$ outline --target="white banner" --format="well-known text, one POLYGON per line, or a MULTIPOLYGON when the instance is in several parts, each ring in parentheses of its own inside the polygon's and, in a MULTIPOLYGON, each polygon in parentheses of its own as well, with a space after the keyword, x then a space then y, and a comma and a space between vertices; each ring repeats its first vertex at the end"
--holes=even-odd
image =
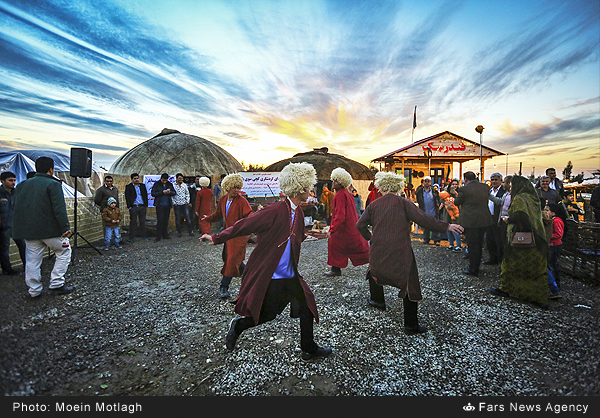
MULTIPOLYGON (((143 175, 143 182, 146 187, 148 195, 148 207, 154 207, 154 198, 151 194, 152 187, 156 182, 160 181, 161 175, 143 175)), ((174 185, 176 181, 175 175, 169 175, 169 181, 174 185)))
POLYGON ((278 179, 280 172, 239 172, 243 179, 244 183, 242 190, 244 192, 250 197, 268 197, 279 196, 280 191, 278 179))

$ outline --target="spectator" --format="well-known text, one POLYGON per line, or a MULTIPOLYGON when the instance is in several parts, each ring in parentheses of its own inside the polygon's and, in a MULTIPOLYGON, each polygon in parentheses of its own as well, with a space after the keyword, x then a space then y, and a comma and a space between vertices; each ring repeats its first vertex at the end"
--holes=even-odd
POLYGON ((362 199, 357 190, 355 188, 352 192, 355 202, 355 206, 357 211, 358 216, 360 217, 362 213, 362 199))
POLYGON ((132 173, 130 176, 132 182, 125 186, 125 198, 127 207, 129 211, 130 217, 129 236, 128 241, 133 243, 136 233, 139 230, 141 238, 147 240, 146 231, 146 218, 148 203, 148 196, 147 189, 144 183, 140 183, 139 173, 132 173))
MULTIPOLYGON (((215 222, 221 219, 224 221, 224 227, 227 228, 234 225, 237 221, 248 216, 252 213, 252 209, 248 201, 239 194, 243 186, 243 179, 240 174, 235 173, 225 176, 221 183, 222 191, 222 195, 215 211, 211 215, 206 215, 200 219, 209 222, 215 222)), ((249 236, 238 236, 227 241, 224 245, 222 254, 223 266, 221 271, 222 277, 219 290, 219 297, 225 299, 230 297, 229 288, 232 278, 241 276, 245 267, 244 261, 246 253, 246 246, 249 236)))
POLYGON ((167 173, 163 173, 159 181, 154 184, 151 190, 151 194, 154 198, 154 204, 156 211, 157 218, 155 242, 159 242, 162 239, 170 239, 168 231, 168 226, 172 202, 172 198, 176 193, 167 173))
POLYGON ((96 191, 94 199, 95 204, 99 206, 101 212, 108 206, 107 202, 109 197, 113 197, 116 201, 116 207, 119 207, 119 201, 118 196, 119 192, 117 187, 113 185, 113 177, 107 174, 104 178, 104 185, 98 188, 96 191))
MULTIPOLYGON (((221 192, 222 190, 221 185, 223 180, 226 176, 226 174, 221 174, 219 182, 214 185, 213 191, 214 203, 215 207, 218 206, 219 201, 221 197, 221 192)), ((224 222, 222 217, 219 221, 220 225, 220 230, 222 230, 224 225, 223 222, 224 222)))
POLYGON ((507 232, 509 243, 515 232, 532 232, 535 242, 535 247, 524 248, 506 245, 501 270, 499 287, 487 289, 493 294, 506 297, 512 296, 529 301, 543 309, 548 309, 548 270, 547 266, 548 244, 542 218, 542 212, 539 197, 530 181, 526 177, 515 175, 511 180, 511 202, 507 215, 501 219, 508 224, 507 232))
MULTIPOLYGON (((559 197, 562 197, 564 194, 564 187, 563 182, 556 177, 556 172, 555 168, 547 168, 545 171, 545 175, 549 177, 550 181, 549 182, 549 188, 558 192, 559 197)), ((536 183, 536 188, 541 188, 541 177, 536 183)))
MULTIPOLYGON (((200 187, 199 181, 201 176, 196 174, 194 182, 187 188, 189 189, 191 212, 190 214, 191 218, 192 228, 199 230, 199 224, 198 217, 195 210, 196 206, 196 200, 197 194, 201 189, 201 185, 200 187)), ((211 196, 212 198, 212 191, 211 196)))
POLYGON ((323 207, 325 219, 329 226, 331 222, 332 212, 332 204, 334 195, 327 186, 324 186, 321 196, 320 201, 323 207))
POLYGON ((558 262, 563 246, 562 240, 566 229, 566 220, 568 216, 562 204, 550 204, 544 208, 544 210, 552 221, 552 233, 549 244, 548 266, 554 277, 555 283, 560 290, 561 284, 561 279, 558 267, 558 262))
MULTIPOLYGON (((489 255, 489 259, 483 263, 492 266, 500 263, 502 259, 503 244, 500 226, 498 222, 501 210, 501 203, 497 203, 488 197, 488 206, 494 222, 486 229, 486 243, 489 255)), ((499 173, 494 173, 490 176, 491 186, 489 193, 491 197, 502 198, 506 191, 502 184, 502 175, 499 173)))
POLYGON ((596 223, 600 223, 600 186, 598 186, 593 190, 590 201, 590 205, 593 209, 594 213, 594 218, 596 223))
MULTIPOLYGON (((0 262, 3 274, 10 275, 18 274, 18 271, 13 268, 11 263, 9 254, 10 248, 10 242, 12 234, 14 210, 14 200, 16 181, 16 175, 9 171, 5 171, 0 174, 0 254, 0 262)), ((26 267, 26 245, 24 239, 15 239, 13 236, 13 240, 17 246, 22 263, 26 267)))
MULTIPOLYGON (((447 190, 440 193, 440 198, 442 203, 439 208, 442 208, 443 220, 445 223, 454 224, 458 223, 459 211, 458 207, 453 203, 457 194, 456 189, 458 186, 458 180, 454 179, 449 183, 447 190)), ((447 234, 449 245, 448 249, 454 252, 462 252, 462 243, 460 234, 448 229, 447 234)))
POLYGON ((463 226, 467 242, 469 266, 463 270, 463 274, 474 276, 478 276, 482 255, 483 242, 486 230, 493 222, 492 216, 488 207, 489 187, 485 184, 478 181, 475 173, 468 171, 463 174, 465 185, 457 190, 457 196, 454 203, 458 206, 460 211, 459 220, 460 225, 463 226))
POLYGON ((359 266, 369 263, 369 244, 361 235, 356 228, 356 223, 358 219, 354 198, 350 194, 347 189, 351 184, 353 179, 347 171, 340 167, 333 169, 331 176, 333 186, 336 192, 332 204, 332 215, 330 228, 328 232, 328 258, 327 263, 331 269, 325 273, 325 276, 341 276, 341 268, 345 268, 348 264, 349 258, 354 266, 359 266))
POLYGON ((195 206, 194 210, 196 215, 198 218, 198 226, 200 234, 211 234, 211 224, 202 218, 206 215, 206 216, 210 215, 211 211, 212 192, 210 187, 210 179, 207 177, 200 177, 198 180, 198 186, 201 188, 196 192, 195 206))
POLYGON ((115 241, 115 248, 122 248, 121 244, 120 223, 122 219, 122 215, 119 208, 116 207, 116 199, 109 197, 107 202, 108 206, 103 210, 102 215, 103 222, 105 229, 104 247, 100 249, 109 250, 113 234, 115 241))
POLYGON ((511 184, 512 176, 509 175, 504 178, 503 188, 505 189, 505 193, 500 197, 495 196, 490 193, 489 199, 493 201, 500 209, 500 214, 497 221, 500 231, 500 242, 502 243, 502 247, 504 247, 507 241, 507 224, 500 219, 504 216, 508 216, 508 209, 510 205, 511 201, 511 184))
MULTIPOLYGON (((441 203, 438 191, 433 188, 431 182, 431 176, 425 176, 422 181, 422 187, 418 188, 416 192, 417 203, 420 209, 429 215, 439 220, 439 208, 441 203)), ((436 246, 440 245, 441 238, 438 232, 432 232, 424 228, 420 225, 423 231, 423 244, 429 244, 432 237, 436 246)))
POLYGON ((25 279, 28 286, 30 296, 34 298, 41 296, 43 288, 41 280, 41 266, 46 248, 52 250, 55 255, 55 262, 50 277, 50 292, 56 294, 64 294, 72 292, 75 288, 65 285, 65 275, 71 259, 71 247, 68 239, 71 234, 64 196, 60 180, 53 177, 54 171, 54 160, 49 157, 40 157, 35 161, 36 175, 32 178, 20 184, 15 190, 13 237, 17 239, 24 239, 26 243, 26 256, 25 279))
POLYGON ((176 228, 178 237, 182 236, 183 223, 185 222, 188 233, 188 235, 193 236, 191 219, 190 214, 190 195, 188 186, 182 182, 184 178, 182 173, 176 173, 176 181, 174 185, 174 189, 176 193, 172 198, 175 217, 176 228))
POLYGON ((578 222, 582 220, 585 214, 584 210, 578 202, 574 201, 574 192, 571 190, 567 190, 564 195, 564 200, 565 206, 568 212, 569 218, 578 222))
POLYGON ((546 175, 542 175, 540 179, 540 187, 536 189, 539 197, 542 201, 543 206, 550 204, 557 203, 561 202, 562 198, 557 191, 549 187, 550 181, 550 177, 546 175))

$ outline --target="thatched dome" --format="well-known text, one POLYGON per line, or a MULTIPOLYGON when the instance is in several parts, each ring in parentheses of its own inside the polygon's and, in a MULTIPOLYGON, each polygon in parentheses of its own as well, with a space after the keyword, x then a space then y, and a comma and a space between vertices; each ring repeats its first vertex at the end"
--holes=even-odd
POLYGON ((367 166, 338 154, 332 154, 328 152, 328 148, 316 148, 309 152, 295 154, 292 158, 285 159, 272 164, 265 168, 265 171, 281 171, 287 164, 292 163, 307 162, 313 165, 317 173, 317 179, 320 181, 330 181, 331 172, 338 167, 344 168, 351 175, 354 180, 368 180, 370 181, 374 179, 374 174, 367 166))
POLYGON ((203 138, 181 133, 175 130, 164 129, 161 133, 129 150, 114 162, 109 171, 112 174, 128 175, 134 172, 142 174, 160 174, 164 173, 175 174, 180 172, 186 176, 193 176, 198 174, 209 177, 217 178, 222 174, 227 174, 243 170, 241 164, 229 153, 215 144, 203 138))

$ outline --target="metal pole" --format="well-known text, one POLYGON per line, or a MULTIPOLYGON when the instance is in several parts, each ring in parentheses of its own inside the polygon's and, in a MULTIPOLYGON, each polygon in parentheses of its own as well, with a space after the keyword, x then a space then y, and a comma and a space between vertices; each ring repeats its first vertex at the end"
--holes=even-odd
POLYGON ((480 134, 480 181, 484 181, 483 167, 482 152, 482 131, 480 134))

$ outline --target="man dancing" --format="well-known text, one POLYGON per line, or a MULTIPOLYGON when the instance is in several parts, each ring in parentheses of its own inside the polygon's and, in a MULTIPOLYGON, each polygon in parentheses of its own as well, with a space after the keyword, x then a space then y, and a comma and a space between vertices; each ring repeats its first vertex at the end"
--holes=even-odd
MULTIPOLYGON (((232 226, 239 220, 246 217, 252 213, 252 208, 246 198, 242 197, 239 193, 243 186, 243 179, 240 174, 235 173, 225 176, 221 182, 222 195, 219 200, 216 210, 211 215, 205 215, 200 218, 200 222, 212 223, 220 220, 224 221, 225 228, 232 226)), ((224 264, 221 271, 222 277, 220 285, 219 297, 225 299, 230 298, 229 287, 233 277, 240 277, 245 267, 244 261, 246 254, 246 245, 249 237, 247 236, 239 236, 226 244, 223 249, 222 256, 224 264)))
POLYGON ((432 231, 461 233, 463 229, 460 225, 441 222, 418 208, 409 200, 397 195, 402 189, 404 178, 392 172, 378 172, 375 177, 375 185, 384 195, 367 207, 356 225, 363 237, 370 241, 371 249, 368 277, 370 290, 369 304, 379 309, 386 310, 383 285, 393 286, 399 289, 398 298, 403 299, 405 332, 409 335, 426 332, 427 328, 418 324, 417 311, 417 302, 422 300, 416 261, 412 250, 410 234, 411 223, 414 222, 432 231), (373 233, 368 229, 371 224, 373 233))
POLYGON ((237 340, 243 331, 255 326, 273 320, 291 303, 290 316, 300 319, 300 334, 301 358, 305 361, 330 355, 333 349, 327 347, 320 347, 315 343, 313 335, 313 321, 319 321, 314 295, 298 271, 298 266, 301 244, 305 237, 304 216, 299 204, 307 199, 310 190, 316 182, 316 171, 310 163, 289 163, 281 172, 279 176, 280 189, 287 197, 283 200, 272 203, 248 217, 240 220, 234 225, 215 235, 204 234, 201 238, 209 240, 215 245, 240 236, 246 236, 252 233, 258 234, 257 244, 250 256, 244 272, 235 310, 241 316, 233 319, 226 337, 226 348, 230 351, 234 349, 237 340))
POLYGON ((353 179, 347 171, 340 167, 332 170, 331 177, 333 187, 336 191, 332 206, 333 206, 331 223, 328 235, 328 260, 327 264, 331 266, 330 270, 325 273, 325 276, 341 276, 341 268, 345 268, 348 264, 349 258, 354 266, 366 265, 369 261, 369 246, 367 241, 361 236, 356 227, 356 223, 358 219, 354 197, 349 193, 347 189, 351 184, 353 179))

